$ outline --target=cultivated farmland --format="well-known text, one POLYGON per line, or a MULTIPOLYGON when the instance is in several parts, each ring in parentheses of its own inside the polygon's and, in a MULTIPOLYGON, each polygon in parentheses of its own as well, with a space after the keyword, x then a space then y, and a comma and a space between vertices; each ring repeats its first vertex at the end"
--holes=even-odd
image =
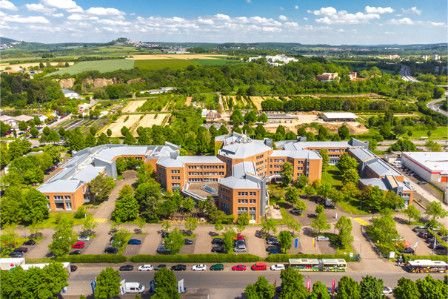
POLYGON ((145 114, 138 122, 134 129, 134 130, 131 131, 134 136, 138 135, 136 131, 138 127, 151 127, 155 125, 159 125, 159 126, 165 123, 169 119, 170 115, 169 113, 160 113, 156 114, 145 114))
POLYGON ((227 57, 225 56, 227 55, 222 55, 214 54, 216 55, 204 54, 148 54, 144 55, 134 55, 127 59, 136 60, 173 60, 171 59, 178 60, 182 60, 203 59, 219 59, 227 57))
POLYGON ((122 127, 126 126, 131 132, 133 136, 138 136, 137 131, 137 127, 151 127, 154 125, 161 125, 167 122, 170 116, 170 113, 160 113, 156 114, 137 114, 123 115, 119 117, 116 121, 103 128, 100 133, 106 133, 109 128, 112 132, 111 137, 122 137, 121 131, 122 127))
POLYGON ((165 111, 171 111, 183 107, 185 102, 185 97, 180 95, 174 95, 161 95, 148 98, 144 104, 136 110, 140 112, 165 111))
POLYGON ((134 68, 134 61, 126 59, 114 59, 110 60, 86 61, 79 62, 72 65, 66 68, 61 69, 55 72, 51 73, 51 75, 60 75, 65 74, 76 75, 76 74, 88 71, 98 71, 102 73, 110 72, 118 70, 128 70, 134 68))
POLYGON ((142 106, 146 101, 147 100, 139 100, 137 101, 132 101, 128 102, 128 104, 123 108, 122 112, 125 113, 132 113, 137 112, 138 108, 142 106))

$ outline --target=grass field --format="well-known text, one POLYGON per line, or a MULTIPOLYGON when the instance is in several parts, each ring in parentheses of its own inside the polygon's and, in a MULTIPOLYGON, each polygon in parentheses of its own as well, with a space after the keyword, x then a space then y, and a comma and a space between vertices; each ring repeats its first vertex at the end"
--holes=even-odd
POLYGON ((125 59, 115 59, 111 60, 86 61, 84 61, 75 64, 69 67, 60 69, 50 75, 60 75, 68 73, 68 74, 73 75, 84 72, 89 71, 98 71, 102 73, 115 71, 118 70, 126 70, 134 68, 134 61, 125 59))
POLYGON ((155 70, 167 68, 172 69, 179 69, 184 68, 190 65, 210 65, 208 66, 217 65, 223 65, 231 63, 238 63, 238 61, 223 59, 151 59, 147 60, 135 60, 135 67, 144 70, 155 70))

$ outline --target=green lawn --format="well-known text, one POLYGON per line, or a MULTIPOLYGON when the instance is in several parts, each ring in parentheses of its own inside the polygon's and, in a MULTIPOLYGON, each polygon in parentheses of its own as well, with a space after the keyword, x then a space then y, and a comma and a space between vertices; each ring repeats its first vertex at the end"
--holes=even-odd
MULTIPOLYGON (((440 126, 433 130, 429 130, 431 133, 430 139, 447 139, 448 137, 448 128, 445 126, 440 126)), ((423 137, 428 137, 427 133, 429 129, 423 128, 420 126, 417 126, 413 127, 406 127, 406 129, 411 130, 413 134, 412 133, 411 139, 417 139, 423 137)))
POLYGON ((74 213, 72 212, 50 212, 49 217, 49 218, 42 222, 37 224, 36 227, 37 229, 52 228, 56 227, 57 223, 61 218, 65 218, 71 220, 72 220, 74 225, 81 225, 84 219, 75 219, 74 217, 74 213))
POLYGON ((324 183, 328 183, 337 188, 342 186, 342 182, 340 177, 338 168, 334 165, 328 165, 328 166, 325 172, 322 173, 322 182, 324 183))
POLYGON ((98 71, 102 73, 110 72, 118 70, 128 70, 134 68, 134 60, 126 59, 113 59, 109 60, 85 61, 76 63, 73 65, 66 68, 62 68, 59 70, 50 74, 51 75, 59 75, 66 74, 75 75, 83 72, 90 71, 98 71))
POLYGON ((199 65, 210 66, 223 65, 233 63, 238 63, 239 61, 224 59, 194 59, 190 60, 176 59, 151 59, 147 60, 135 60, 135 67, 144 70, 157 70, 166 68, 173 69, 181 69, 186 67, 190 65, 199 65))

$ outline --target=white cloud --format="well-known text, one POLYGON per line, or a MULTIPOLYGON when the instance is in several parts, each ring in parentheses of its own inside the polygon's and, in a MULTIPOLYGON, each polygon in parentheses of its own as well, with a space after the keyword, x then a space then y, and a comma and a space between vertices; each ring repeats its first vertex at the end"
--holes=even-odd
POLYGON ((277 18, 281 21, 287 21, 288 19, 286 16, 282 15, 281 15, 277 18))
POLYGON ((409 18, 405 17, 406 18, 396 19, 391 19, 390 22, 391 24, 400 25, 413 25, 414 23, 414 21, 409 18))
POLYGON ((412 7, 408 9, 402 9, 402 12, 406 14, 410 14, 421 15, 422 11, 421 10, 414 6, 415 7, 412 7))
POLYGON ((83 11, 83 10, 75 1, 71 0, 41 0, 42 3, 47 6, 59 9, 66 10, 73 13, 78 13, 83 11))
POLYGON ((320 17, 316 19, 317 24, 318 23, 330 25, 333 24, 355 24, 366 23, 372 20, 376 19, 380 19, 380 14, 376 13, 364 13, 362 12, 350 13, 344 10, 338 11, 333 7, 323 7, 318 10, 308 11, 310 13, 320 17))
POLYGON ((11 23, 30 24, 49 24, 50 22, 45 17, 41 16, 26 16, 14 15, 11 15, 3 17, 3 21, 7 23, 11 23))
POLYGON ((390 7, 376 7, 366 6, 365 8, 365 12, 369 14, 382 14, 391 13, 395 11, 390 7))
POLYGON ((6 0, 0 0, 0 9, 10 10, 13 11, 17 11, 17 7, 10 1, 6 0))
POLYGON ((86 13, 93 15, 102 16, 121 16, 125 13, 115 8, 96 7, 92 7, 88 9, 87 8, 86 13))
POLYGON ((432 26, 437 27, 441 27, 445 25, 445 23, 443 22, 435 22, 431 21, 428 23, 432 26))
POLYGON ((55 12, 55 9, 42 5, 44 4, 38 3, 34 3, 30 4, 25 4, 26 8, 30 11, 39 12, 45 14, 51 14, 55 12))

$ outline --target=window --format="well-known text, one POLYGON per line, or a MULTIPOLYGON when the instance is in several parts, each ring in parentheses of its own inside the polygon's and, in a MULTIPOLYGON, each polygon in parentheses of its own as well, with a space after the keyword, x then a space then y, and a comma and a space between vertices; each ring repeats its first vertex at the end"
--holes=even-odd
POLYGON ((55 203, 56 209, 59 210, 64 210, 65 207, 63 202, 57 202, 59 203, 55 203))
POLYGON ((180 170, 171 170, 172 175, 173 174, 177 174, 180 173, 180 170))
POLYGON ((66 210, 72 210, 72 206, 70 201, 67 201, 65 202, 66 210))

